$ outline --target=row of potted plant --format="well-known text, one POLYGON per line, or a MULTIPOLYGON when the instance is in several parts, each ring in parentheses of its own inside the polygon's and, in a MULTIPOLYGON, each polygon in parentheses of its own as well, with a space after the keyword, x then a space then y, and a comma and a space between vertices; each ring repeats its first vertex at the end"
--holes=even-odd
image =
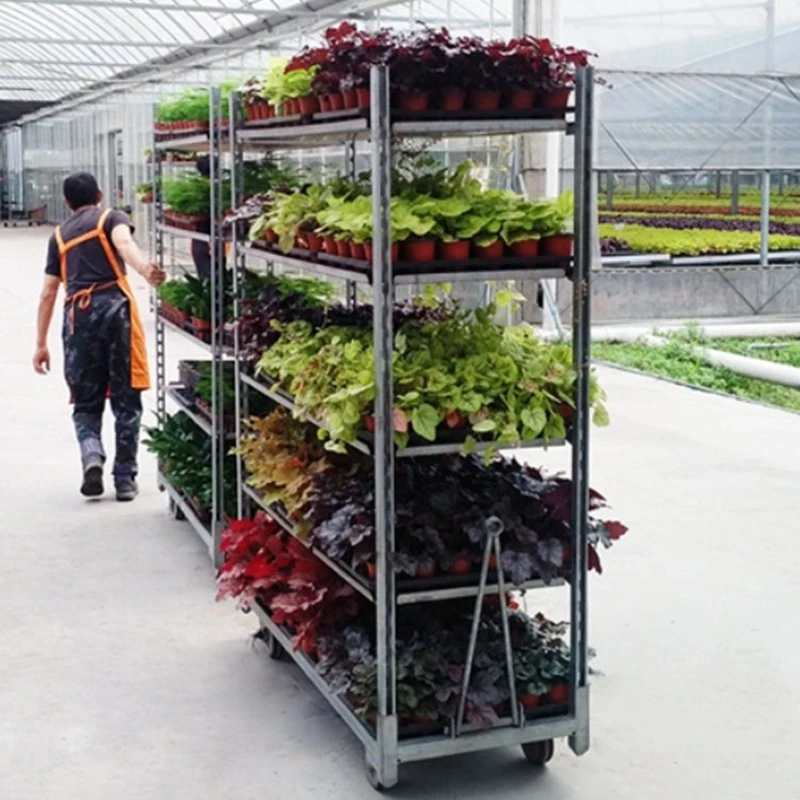
MULTIPOLYGON (((457 455, 438 459, 401 459, 395 474, 395 571, 406 578, 430 579, 440 574, 464 575, 479 572, 487 534, 486 520, 502 530, 503 563, 489 562, 492 570, 502 569, 511 582, 520 586, 534 577, 549 582, 570 572, 572 531, 569 511, 572 482, 499 457, 487 463, 476 457, 463 458, 457 455)), ((280 409, 266 417, 250 419, 240 450, 250 483, 269 502, 279 502, 300 535, 331 558, 365 577, 375 579, 375 517, 372 461, 357 454, 345 457, 325 452, 313 426, 293 420, 287 411, 280 409)), ((622 523, 591 518, 588 531, 590 568, 602 571, 596 547, 601 543, 607 547, 627 532, 622 523)), ((598 492, 591 491, 591 510, 605 508, 605 500, 598 492)))
MULTIPOLYGON (((393 179, 391 209, 393 260, 426 263, 439 259, 449 261, 498 260, 508 256, 529 259, 539 256, 570 257, 573 202, 571 191, 556 200, 529 201, 514 192, 497 189, 484 189, 472 173, 472 162, 466 161, 454 170, 414 170, 406 176, 396 171, 393 179)), ((250 240, 289 253, 292 249, 371 262, 373 213, 368 183, 361 179, 353 182, 337 179, 326 184, 315 184, 291 193, 274 193, 265 199, 262 214, 253 221, 249 233, 250 240)))
POLYGON ((205 342, 211 342, 211 281, 187 274, 183 279, 170 280, 158 287, 159 311, 162 317, 205 342))
MULTIPOLYGON (((340 578, 264 513, 254 519, 232 521, 221 537, 225 560, 218 576, 218 599, 234 598, 243 609, 260 602, 274 621, 291 633, 293 647, 316 659, 318 672, 360 717, 373 724, 376 716, 376 671, 373 610, 340 578)), ((458 706, 466 661, 472 610, 472 600, 437 603, 424 609, 404 608, 397 620, 397 699, 401 725, 429 725, 453 719, 458 706)), ((531 618, 514 607, 509 616, 513 653, 514 682, 518 700, 526 710, 562 706, 568 701, 569 650, 565 641, 566 625, 547 620, 542 614, 531 618)), ((496 602, 487 599, 479 628, 472 675, 465 700, 467 723, 489 728, 509 713, 510 688, 505 667, 501 621, 496 602)))
MULTIPOLYGON (((173 99, 160 102, 156 110, 154 122, 154 130, 159 137, 171 136, 208 131, 210 116, 210 94, 208 88, 194 88, 186 90, 173 99)), ((230 122, 227 118, 228 100, 231 92, 236 88, 236 84, 228 82, 220 85, 220 109, 222 113, 221 126, 226 128, 230 122)))
POLYGON ((389 66, 393 107, 412 113, 434 111, 446 114, 461 111, 491 112, 499 109, 528 110, 537 108, 566 109, 577 69, 588 64, 589 52, 570 47, 559 47, 548 39, 527 36, 504 41, 487 41, 475 36, 453 37, 447 29, 424 28, 407 32, 390 30, 364 31, 345 21, 340 26, 327 30, 323 47, 308 47, 287 62, 273 64, 264 79, 253 79, 244 85, 249 119, 268 119, 277 115, 303 115, 369 107, 370 101, 369 77, 372 66, 389 66))

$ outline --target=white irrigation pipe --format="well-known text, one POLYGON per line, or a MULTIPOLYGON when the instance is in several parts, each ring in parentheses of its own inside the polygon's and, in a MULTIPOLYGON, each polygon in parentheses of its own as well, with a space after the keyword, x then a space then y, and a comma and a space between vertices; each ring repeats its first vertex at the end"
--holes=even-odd
MULTIPOLYGON (((721 351, 699 345, 687 344, 695 355, 704 359, 712 364, 724 367, 743 376, 793 388, 800 389, 800 368, 721 351)), ((617 330, 616 335, 607 341, 616 341, 628 343, 641 343, 655 347, 667 345, 670 340, 662 336, 638 332, 631 330, 617 330)))

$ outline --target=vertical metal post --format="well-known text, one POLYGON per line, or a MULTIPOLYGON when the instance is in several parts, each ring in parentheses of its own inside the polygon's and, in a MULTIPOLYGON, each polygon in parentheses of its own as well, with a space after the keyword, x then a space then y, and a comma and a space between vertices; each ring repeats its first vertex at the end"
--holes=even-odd
POLYGON ((739 199, 740 175, 738 170, 733 170, 731 173, 731 206, 730 211, 732 215, 739 215, 739 199))
MULTIPOLYGON (((242 201, 244 194, 243 188, 244 180, 243 149, 237 135, 241 121, 241 100, 239 92, 231 92, 229 100, 229 142, 232 159, 230 208, 237 208, 242 201)), ((240 359, 240 333, 237 321, 234 325, 234 387, 235 403, 236 481, 236 500, 237 518, 242 519, 244 498, 243 487, 244 481, 243 462, 238 450, 241 443, 243 410, 240 359)), ((244 251, 239 244, 237 226, 234 222, 231 233, 232 251, 234 260, 233 269, 233 317, 238 321, 241 312, 241 299, 246 267, 244 251)))
POLYGON ((222 326, 224 315, 224 244, 220 233, 218 218, 223 206, 222 201, 220 171, 221 148, 220 91, 218 87, 209 87, 209 149, 210 205, 211 307, 212 401, 212 471, 213 493, 211 528, 212 540, 212 559, 215 566, 219 566, 221 557, 219 546, 224 505, 223 477, 225 456, 223 418, 223 400, 224 362, 222 356, 222 326))
MULTIPOLYGON (((153 209, 152 213, 153 227, 154 259, 161 269, 165 269, 164 256, 164 233, 161 227, 163 220, 162 167, 160 156, 155 143, 155 133, 152 138, 153 178, 153 209)), ((156 349, 156 410, 159 421, 163 422, 166 412, 166 373, 165 332, 162 318, 160 312, 160 304, 155 299, 156 349)))
POLYGON ((760 229, 760 261, 761 265, 766 266, 769 261, 769 245, 770 201, 770 174, 769 170, 765 170, 762 174, 761 189, 761 206, 760 229))
POLYGON ((717 170, 715 174, 715 194, 717 198, 721 197, 722 187, 722 175, 721 170, 717 170))
POLYGON ((589 738, 587 644, 587 529, 589 494, 588 474, 589 466, 589 384, 591 372, 590 299, 592 207, 591 202, 593 140, 593 95, 594 69, 586 68, 578 72, 576 89, 575 178, 575 238, 573 320, 573 344, 574 364, 577 375, 574 420, 572 434, 572 570, 570 586, 571 628, 571 710, 576 719, 576 731, 570 738, 570 746, 579 755, 589 749, 589 738))
MULTIPOLYGON (((345 167, 347 176, 351 181, 355 181, 357 177, 356 162, 356 141, 352 138, 347 141, 345 149, 345 167)), ((346 281, 346 304, 348 308, 353 309, 357 302, 357 284, 353 281, 346 281)))
POLYGON ((636 199, 639 199, 641 195, 641 174, 638 168, 635 172, 635 190, 634 194, 636 199))
POLYGON ((393 399, 392 355, 393 349, 393 326, 392 313, 394 297, 390 203, 391 197, 391 134, 388 69, 373 67, 371 73, 372 200, 373 206, 373 329, 376 373, 374 470, 376 506, 376 626, 378 719, 377 724, 377 764, 372 765, 381 784, 388 788, 396 783, 398 768, 398 740, 396 706, 396 609, 394 562, 394 451, 392 417, 393 399))
MULTIPOLYGON (((608 171, 606 173, 606 209, 610 211, 613 209, 614 176, 612 172, 608 171)), ((576 103, 577 101, 577 86, 576 88, 576 103)), ((577 175, 577 165, 574 169, 577 175)), ((577 184, 577 176, 575 181, 577 184)))

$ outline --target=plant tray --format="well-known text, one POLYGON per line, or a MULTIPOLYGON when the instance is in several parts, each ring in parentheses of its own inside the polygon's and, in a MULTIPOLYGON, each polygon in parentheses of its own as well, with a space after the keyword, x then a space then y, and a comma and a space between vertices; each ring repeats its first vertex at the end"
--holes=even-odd
MULTIPOLYGON (((516 109, 504 108, 486 111, 468 110, 449 112, 438 109, 432 109, 416 112, 392 108, 391 115, 392 122, 444 122, 455 121, 476 122, 515 120, 555 120, 564 119, 567 114, 575 111, 573 106, 561 108, 534 107, 527 109, 516 109)), ((268 119, 246 120, 243 124, 246 129, 260 129, 334 122, 356 119, 370 119, 371 110, 367 108, 361 109, 347 109, 325 112, 318 112, 311 115, 296 115, 278 116, 268 119)))
MULTIPOLYGON (((531 270, 559 269, 570 270, 573 262, 572 257, 538 256, 531 258, 504 256, 497 259, 470 258, 465 260, 448 260, 438 259, 424 263, 400 260, 392 264, 393 274, 398 275, 410 276, 417 275, 433 275, 440 273, 489 271, 493 272, 531 270)), ((368 261, 332 255, 327 253, 315 253, 305 249, 294 248, 287 254, 262 240, 251 243, 254 248, 268 252, 289 256, 312 263, 336 267, 341 267, 361 273, 367 277, 372 276, 372 265, 368 261)))

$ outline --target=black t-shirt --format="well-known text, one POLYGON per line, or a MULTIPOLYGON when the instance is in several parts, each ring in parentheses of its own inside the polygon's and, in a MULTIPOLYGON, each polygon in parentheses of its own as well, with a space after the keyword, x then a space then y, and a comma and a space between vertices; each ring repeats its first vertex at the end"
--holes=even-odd
MULTIPOLYGON (((107 257, 99 239, 95 238, 76 246, 67 252, 67 284, 66 291, 68 295, 97 283, 103 283, 117 279, 116 275, 107 257)), ((77 211, 61 225, 61 235, 65 245, 71 240, 95 229, 103 212, 100 208, 92 207, 77 211)), ((111 238, 111 231, 121 224, 133 228, 125 212, 113 210, 108 216, 104 225, 104 230, 112 249, 124 274, 125 266, 116 249, 111 238)), ((61 276, 58 244, 54 233, 48 243, 46 274, 57 277, 61 276)))

